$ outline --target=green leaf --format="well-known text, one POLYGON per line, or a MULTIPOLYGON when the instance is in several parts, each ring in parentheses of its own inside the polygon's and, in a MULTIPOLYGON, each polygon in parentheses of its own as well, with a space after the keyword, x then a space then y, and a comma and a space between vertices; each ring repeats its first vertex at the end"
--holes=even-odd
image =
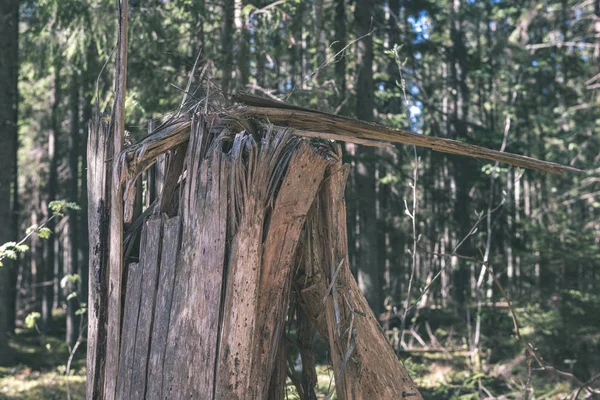
POLYGON ((61 280, 60 284, 61 288, 63 288, 67 287, 67 284, 70 283, 75 284, 81 282, 81 277, 77 274, 66 274, 61 280))
POLYGON ((49 228, 45 227, 43 227, 38 230, 38 236, 42 239, 48 239, 52 233, 52 232, 49 228))
POLYGON ((35 327, 36 322, 41 316, 42 315, 38 312, 30 312, 26 317, 24 322, 27 329, 31 329, 35 327))
POLYGON ((77 211, 81 210, 80 206, 73 202, 68 202, 64 200, 54 200, 49 203, 49 207, 54 215, 63 217, 62 216, 69 210, 77 211))

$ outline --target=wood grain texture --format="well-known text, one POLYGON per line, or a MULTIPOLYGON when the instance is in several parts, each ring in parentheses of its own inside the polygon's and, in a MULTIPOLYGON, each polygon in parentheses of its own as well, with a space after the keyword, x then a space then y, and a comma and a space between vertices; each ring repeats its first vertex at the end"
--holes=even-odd
POLYGON ((119 164, 119 158, 123 145, 125 125, 125 107, 128 45, 128 2, 124 0, 119 0, 119 7, 118 42, 115 66, 115 101, 113 107, 114 124, 112 157, 113 169, 111 178, 113 182, 110 193, 110 230, 108 288, 108 317, 104 390, 104 399, 109 400, 115 399, 117 381, 119 366, 119 355, 122 303, 121 305, 122 289, 123 255, 123 208, 121 183, 118 176, 119 164))
POLYGON ((238 103, 245 105, 236 110, 240 117, 261 116, 267 117, 271 123, 303 131, 363 139, 405 144, 428 148, 441 152, 461 155, 497 161, 519 167, 531 169, 554 174, 561 174, 565 172, 583 172, 579 169, 550 162, 539 160, 525 156, 492 150, 458 141, 444 138, 426 136, 406 131, 387 128, 379 125, 341 116, 289 105, 284 103, 249 95, 241 95, 234 98, 238 103))
POLYGON ((140 252, 140 264, 143 271, 141 287, 140 309, 137 322, 137 328, 135 334, 135 348, 130 396, 129 397, 133 399, 143 399, 145 395, 148 357, 150 346, 151 333, 158 277, 161 246, 162 218, 155 218, 147 221, 142 232, 142 236, 140 252))
POLYGON ((265 208, 269 179, 269 160, 271 153, 264 147, 260 149, 250 136, 241 133, 236 136, 232 152, 232 172, 230 193, 232 197, 234 213, 230 218, 239 219, 232 241, 230 253, 227 283, 223 309, 222 337, 220 343, 215 392, 215 399, 243 399, 250 390, 250 372, 252 359, 252 339, 254 335, 262 253, 263 228, 265 216, 265 208), (248 153, 248 166, 244 166, 244 148, 248 153))
POLYGON ((285 317, 288 308, 291 285, 293 261, 301 230, 309 210, 322 183, 327 161, 308 144, 303 141, 292 156, 279 190, 268 226, 260 271, 260 281, 255 338, 252 343, 253 349, 251 379, 258 395, 264 394, 269 383, 269 377, 273 373, 276 354, 283 332, 285 317))
POLYGON ((88 224, 89 249, 88 308, 87 361, 86 398, 91 399, 101 398, 104 373, 103 362, 105 358, 107 305, 106 274, 108 255, 108 220, 110 200, 110 164, 106 162, 111 156, 109 153, 111 146, 110 142, 109 127, 97 114, 90 122, 87 155, 88 224))
POLYGON ((207 149, 206 127, 203 121, 197 121, 191 135, 188 148, 187 163, 188 174, 182 195, 183 215, 182 251, 176 267, 174 289, 163 372, 164 376, 162 394, 163 399, 182 398, 212 398, 217 349, 218 325, 226 241, 228 161, 224 158, 219 142, 207 149))
POLYGON ((181 218, 177 216, 167 220, 164 224, 160 265, 160 272, 156 297, 156 302, 152 328, 152 338, 148 363, 147 380, 146 399, 151 400, 157 400, 162 398, 162 388, 164 372, 163 367, 169 329, 169 324, 173 294, 173 288, 175 277, 175 270, 178 257, 181 226, 181 218))
POLYGON ((329 167, 318 201, 314 206, 308 218, 305 236, 300 240, 303 244, 302 272, 296 279, 301 306, 324 338, 328 338, 333 365, 338 399, 400 399, 406 397, 413 399, 422 399, 416 386, 394 353, 349 269, 347 247, 346 216, 344 199, 345 171, 339 164, 329 167), (331 280, 335 275, 335 283, 329 291, 331 280), (325 309, 323 313, 323 298, 326 294, 325 309), (334 274, 341 264, 340 270, 334 274))
POLYGON ((128 265, 128 277, 126 289, 124 312, 124 319, 122 333, 122 342, 120 348, 119 362, 120 368, 116 388, 116 398, 121 399, 127 399, 131 398, 132 377, 134 373, 135 350, 136 334, 139 314, 140 312, 140 302, 142 286, 143 266, 137 263, 133 263, 128 265))

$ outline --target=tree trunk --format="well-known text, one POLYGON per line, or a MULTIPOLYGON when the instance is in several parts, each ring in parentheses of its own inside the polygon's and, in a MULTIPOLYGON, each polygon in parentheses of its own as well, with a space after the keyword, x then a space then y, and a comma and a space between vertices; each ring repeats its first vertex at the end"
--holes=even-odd
POLYGON ((337 399, 383 399, 422 398, 417 388, 396 356, 381 329, 378 320, 369 307, 349 269, 346 228, 346 208, 343 200, 347 169, 338 164, 333 164, 328 167, 323 188, 308 217, 304 234, 300 241, 303 245, 296 282, 301 305, 306 313, 313 321, 323 338, 329 341, 335 376, 337 399))
POLYGON ((244 7, 247 3, 247 1, 241 0, 235 0, 235 19, 236 31, 240 33, 238 39, 239 47, 237 63, 238 73, 238 90, 246 90, 250 77, 250 48, 251 34, 248 22, 243 14, 244 7))
MULTIPOLYGON (((356 194, 358 198, 357 209, 358 237, 357 266, 358 284, 368 300, 375 314, 379 315, 382 306, 381 287, 382 276, 378 248, 377 192, 376 187, 377 153, 373 148, 359 146, 356 150, 356 194)), ((357 59, 358 77, 356 85, 356 118, 365 121, 373 121, 374 115, 373 46, 372 35, 367 35, 357 43, 357 59)), ((374 15, 374 2, 369 0, 358 0, 356 5, 355 20, 356 32, 359 37, 368 34, 371 26, 371 19, 374 15)))
MULTIPOLYGON (((333 54, 337 54, 347 47, 346 8, 346 0, 335 0, 335 30, 334 37, 335 41, 332 45, 333 54)), ((338 101, 338 107, 344 102, 346 94, 346 61, 345 54, 343 53, 337 56, 335 66, 335 79, 337 88, 339 92, 338 101)))
MULTIPOLYGON (((54 73, 54 96, 51 113, 51 127, 49 131, 48 142, 49 175, 47 186, 47 198, 48 202, 57 200, 58 180, 58 168, 57 141, 60 134, 59 109, 62 94, 61 87, 61 78, 62 62, 60 54, 55 54, 54 73)), ((52 232, 51 236, 44 243, 44 281, 46 282, 43 290, 41 320, 41 328, 44 332, 51 328, 52 318, 52 310, 55 298, 55 285, 50 283, 55 280, 56 255, 56 249, 55 244, 57 240, 56 227, 56 222, 54 219, 46 225, 52 232)), ((51 210, 46 206, 46 218, 51 218, 51 210)))
MULTIPOLYGON (((467 138, 467 123, 469 104, 469 90, 467 84, 466 50, 464 40, 463 26, 461 14, 461 0, 453 0, 450 4, 450 34, 453 45, 450 51, 450 65, 452 77, 453 102, 452 117, 450 123, 451 137, 456 139, 467 138)), ((462 240, 469 232, 472 226, 470 215, 470 182, 472 182, 472 172, 475 168, 471 160, 455 157, 454 170, 456 182, 456 198, 454 206, 454 216, 457 228, 458 241, 462 240)), ((453 272, 454 292, 454 299, 460 307, 470 298, 469 269, 464 261, 459 261, 458 266, 453 272)), ((462 253, 471 256, 473 252, 471 241, 466 240, 461 250, 462 253)))
MULTIPOLYGON (((167 170, 174 174, 167 182, 178 182, 178 176, 186 176, 179 187, 166 188, 161 198, 176 190, 181 195, 167 197, 179 207, 169 207, 176 215, 144 215, 139 263, 129 264, 125 272, 122 329, 110 332, 120 344, 116 377, 105 376, 104 388, 115 386, 118 399, 139 398, 159 399, 174 398, 242 399, 282 398, 285 366, 284 326, 298 259, 299 238, 317 222, 323 232, 334 232, 322 249, 335 250, 336 261, 347 256, 345 232, 345 211, 340 211, 343 186, 337 176, 341 169, 339 149, 326 146, 318 150, 286 130, 266 124, 256 129, 244 123, 240 126, 222 125, 215 116, 195 116, 191 124, 185 164, 176 162, 170 155, 167 170), (311 213, 313 225, 304 224, 311 213), (334 222, 319 222, 330 217, 334 222)), ((363 394, 375 398, 400 398, 403 392, 420 396, 387 342, 350 273, 347 262, 340 275, 340 283, 350 285, 351 291, 333 295, 338 301, 349 300, 363 316, 353 322, 358 334, 353 335, 352 349, 345 347, 346 336, 331 336, 332 354, 352 354, 352 361, 343 368, 344 355, 334 359, 339 399, 358 398, 363 394), (394 383, 388 382, 388 374, 395 374, 394 383), (382 370, 374 364, 383 357, 382 370), (376 384, 383 373, 385 384, 376 384), (377 350, 366 353, 373 344, 377 350)), ((90 328, 96 351, 90 360, 91 368, 102 363, 102 312, 92 311, 90 328)), ((101 204, 103 196, 98 187, 106 187, 97 168, 103 163, 90 160, 90 203, 101 204)), ((129 164, 118 168, 127 172, 126 185, 136 178, 138 158, 122 157, 129 164)), ((90 221, 90 237, 102 238, 102 215, 90 221)), ((344 330, 353 319, 347 308, 342 308, 344 330)), ((101 278, 93 296, 102 296, 107 282, 101 278)), ((318 303, 310 303, 309 307, 319 307, 326 290, 322 285, 318 303)), ((106 140, 98 128, 90 138, 90 143, 98 143, 95 134, 106 140)), ((337 322, 329 319, 324 329, 334 331, 337 322)), ((333 303, 328 303, 328 316, 334 316, 333 303)), ((101 309, 103 302, 91 302, 90 307, 101 309)), ((313 267, 325 268, 325 258, 313 267)), ((100 390, 95 392, 98 398, 108 395, 100 390)), ((138 143, 148 149, 152 144, 138 143)), ((135 147, 124 150, 130 155, 135 147)))
POLYGON ((223 3, 223 22, 221 42, 222 43, 221 56, 223 60, 222 69, 221 89, 225 93, 229 92, 232 79, 234 57, 233 56, 234 30, 235 4, 235 0, 225 0, 223 3))
MULTIPOLYGON (((3 2, 0 7, 0 59, 0 123, 0 170, 4 171, 0 175, 0 221, 6 221, 0 225, 0 245, 10 241, 16 240, 13 208, 15 204, 11 204, 12 191, 18 189, 13 185, 15 181, 17 149, 18 143, 18 86, 18 31, 19 1, 10 0, 3 2)), ((0 266, 0 365, 10 362, 9 349, 7 335, 14 323, 14 313, 11 309, 14 305, 14 288, 11 288, 11 276, 16 268, 16 264, 5 259, 3 261, 4 266, 0 266)))
MULTIPOLYGON (((79 138, 80 134, 79 129, 79 77, 76 73, 71 77, 70 100, 70 129, 69 144, 69 175, 68 198, 70 202, 79 203, 79 197, 79 138)), ((78 212, 70 209, 68 223, 68 239, 67 237, 68 249, 67 253, 70 260, 65 260, 65 265, 69 266, 68 274, 75 275, 79 273, 79 233, 78 212)), ((67 300, 66 341, 68 345, 72 347, 77 340, 79 332, 79 319, 75 313, 79 306, 79 295, 78 284, 70 282, 67 287, 67 294, 75 293, 77 296, 67 300)))

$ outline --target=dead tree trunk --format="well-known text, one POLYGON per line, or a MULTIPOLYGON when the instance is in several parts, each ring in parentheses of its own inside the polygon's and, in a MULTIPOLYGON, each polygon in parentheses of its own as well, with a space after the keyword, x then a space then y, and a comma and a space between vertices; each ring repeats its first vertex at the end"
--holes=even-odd
POLYGON ((348 169, 339 162, 328 165, 326 179, 306 221, 306 227, 300 240, 298 273, 295 280, 301 307, 313 322, 323 338, 328 338, 333 364, 338 398, 349 399, 383 399, 420 398, 417 388, 396 356, 350 271, 348 253, 344 191, 348 169))
POLYGON ((285 129, 254 121, 237 122, 205 115, 194 117, 191 123, 174 122, 166 135, 155 135, 123 152, 119 168, 125 188, 125 216, 136 180, 160 153, 168 152, 165 186, 157 201, 124 232, 124 250, 141 228, 140 258, 134 262, 126 258, 123 283, 122 327, 108 332, 103 330, 114 303, 107 301, 107 287, 112 271, 107 257, 106 224, 118 207, 103 208, 109 200, 106 165, 98 160, 109 147, 109 138, 99 124, 91 126, 90 149, 98 155, 89 154, 90 237, 99 239, 90 245, 91 270, 88 398, 149 399, 191 398, 196 399, 277 399, 285 394, 285 320, 298 270, 319 284, 301 296, 303 308, 330 344, 339 399, 368 398, 401 398, 409 393, 421 398, 384 336, 348 268, 343 197, 344 175, 338 148, 326 141, 316 147, 285 129), (108 335, 120 344, 115 376, 102 373, 108 335), (298 258, 298 254, 312 250, 312 257, 298 258))

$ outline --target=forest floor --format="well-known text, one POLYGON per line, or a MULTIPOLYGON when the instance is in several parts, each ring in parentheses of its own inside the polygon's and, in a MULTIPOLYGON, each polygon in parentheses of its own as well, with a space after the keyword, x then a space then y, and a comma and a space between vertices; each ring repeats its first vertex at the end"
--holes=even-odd
MULTIPOLYGON (((446 350, 414 352, 410 355, 402 354, 403 362, 417 383, 426 399, 456 399, 461 400, 486 398, 491 399, 565 399, 578 385, 544 371, 536 371, 533 363, 528 397, 523 396, 528 378, 527 361, 522 347, 511 334, 512 323, 505 313, 496 312, 484 315, 486 324, 490 329, 482 329, 481 363, 480 372, 475 374, 467 347, 464 333, 454 329, 461 325, 448 314, 427 313, 421 316, 429 321, 436 337, 446 350)), ((14 364, 10 367, 0 367, 0 400, 69 399, 85 399, 85 342, 79 349, 72 361, 69 378, 65 374, 70 351, 64 341, 64 332, 59 329, 51 336, 41 335, 34 330, 19 329, 9 341, 14 354, 14 364)), ((522 315, 536 315, 537 321, 527 318, 523 320, 522 333, 527 340, 531 340, 539 346, 542 354, 549 356, 553 347, 558 349, 552 331, 535 332, 532 323, 549 325, 552 321, 547 318, 540 320, 544 314, 538 309, 529 313, 525 310, 519 310, 522 315)), ((317 368, 318 380, 317 391, 320 398, 326 398, 334 386, 331 370, 324 364, 317 368)), ((591 353, 580 356, 578 363, 589 363, 587 369, 595 370, 594 366, 600 354, 591 353)), ((317 338, 314 344, 318 353, 326 354, 326 344, 317 338)), ((291 382, 288 386, 288 399, 297 399, 294 388, 291 382)), ((54 324, 58 327, 64 326, 64 315, 58 314, 54 324)), ((565 359, 567 367, 573 360, 565 359)), ((599 337, 597 330, 592 343, 599 337)), ((329 398, 335 400, 335 394, 329 398)), ((426 333, 420 332, 424 338, 426 333)))
MULTIPOLYGON (((69 377, 66 376, 66 367, 69 357, 70 351, 64 340, 64 332, 58 331, 52 335, 41 335, 34 330, 17 329, 16 333, 9 341, 13 354, 13 366, 7 367, 0 367, 0 400, 41 400, 66 399, 70 398, 74 400, 85 399, 85 344, 81 346, 75 354, 71 364, 69 377)), ((55 326, 64 326, 64 315, 59 314, 55 322, 55 326)))

